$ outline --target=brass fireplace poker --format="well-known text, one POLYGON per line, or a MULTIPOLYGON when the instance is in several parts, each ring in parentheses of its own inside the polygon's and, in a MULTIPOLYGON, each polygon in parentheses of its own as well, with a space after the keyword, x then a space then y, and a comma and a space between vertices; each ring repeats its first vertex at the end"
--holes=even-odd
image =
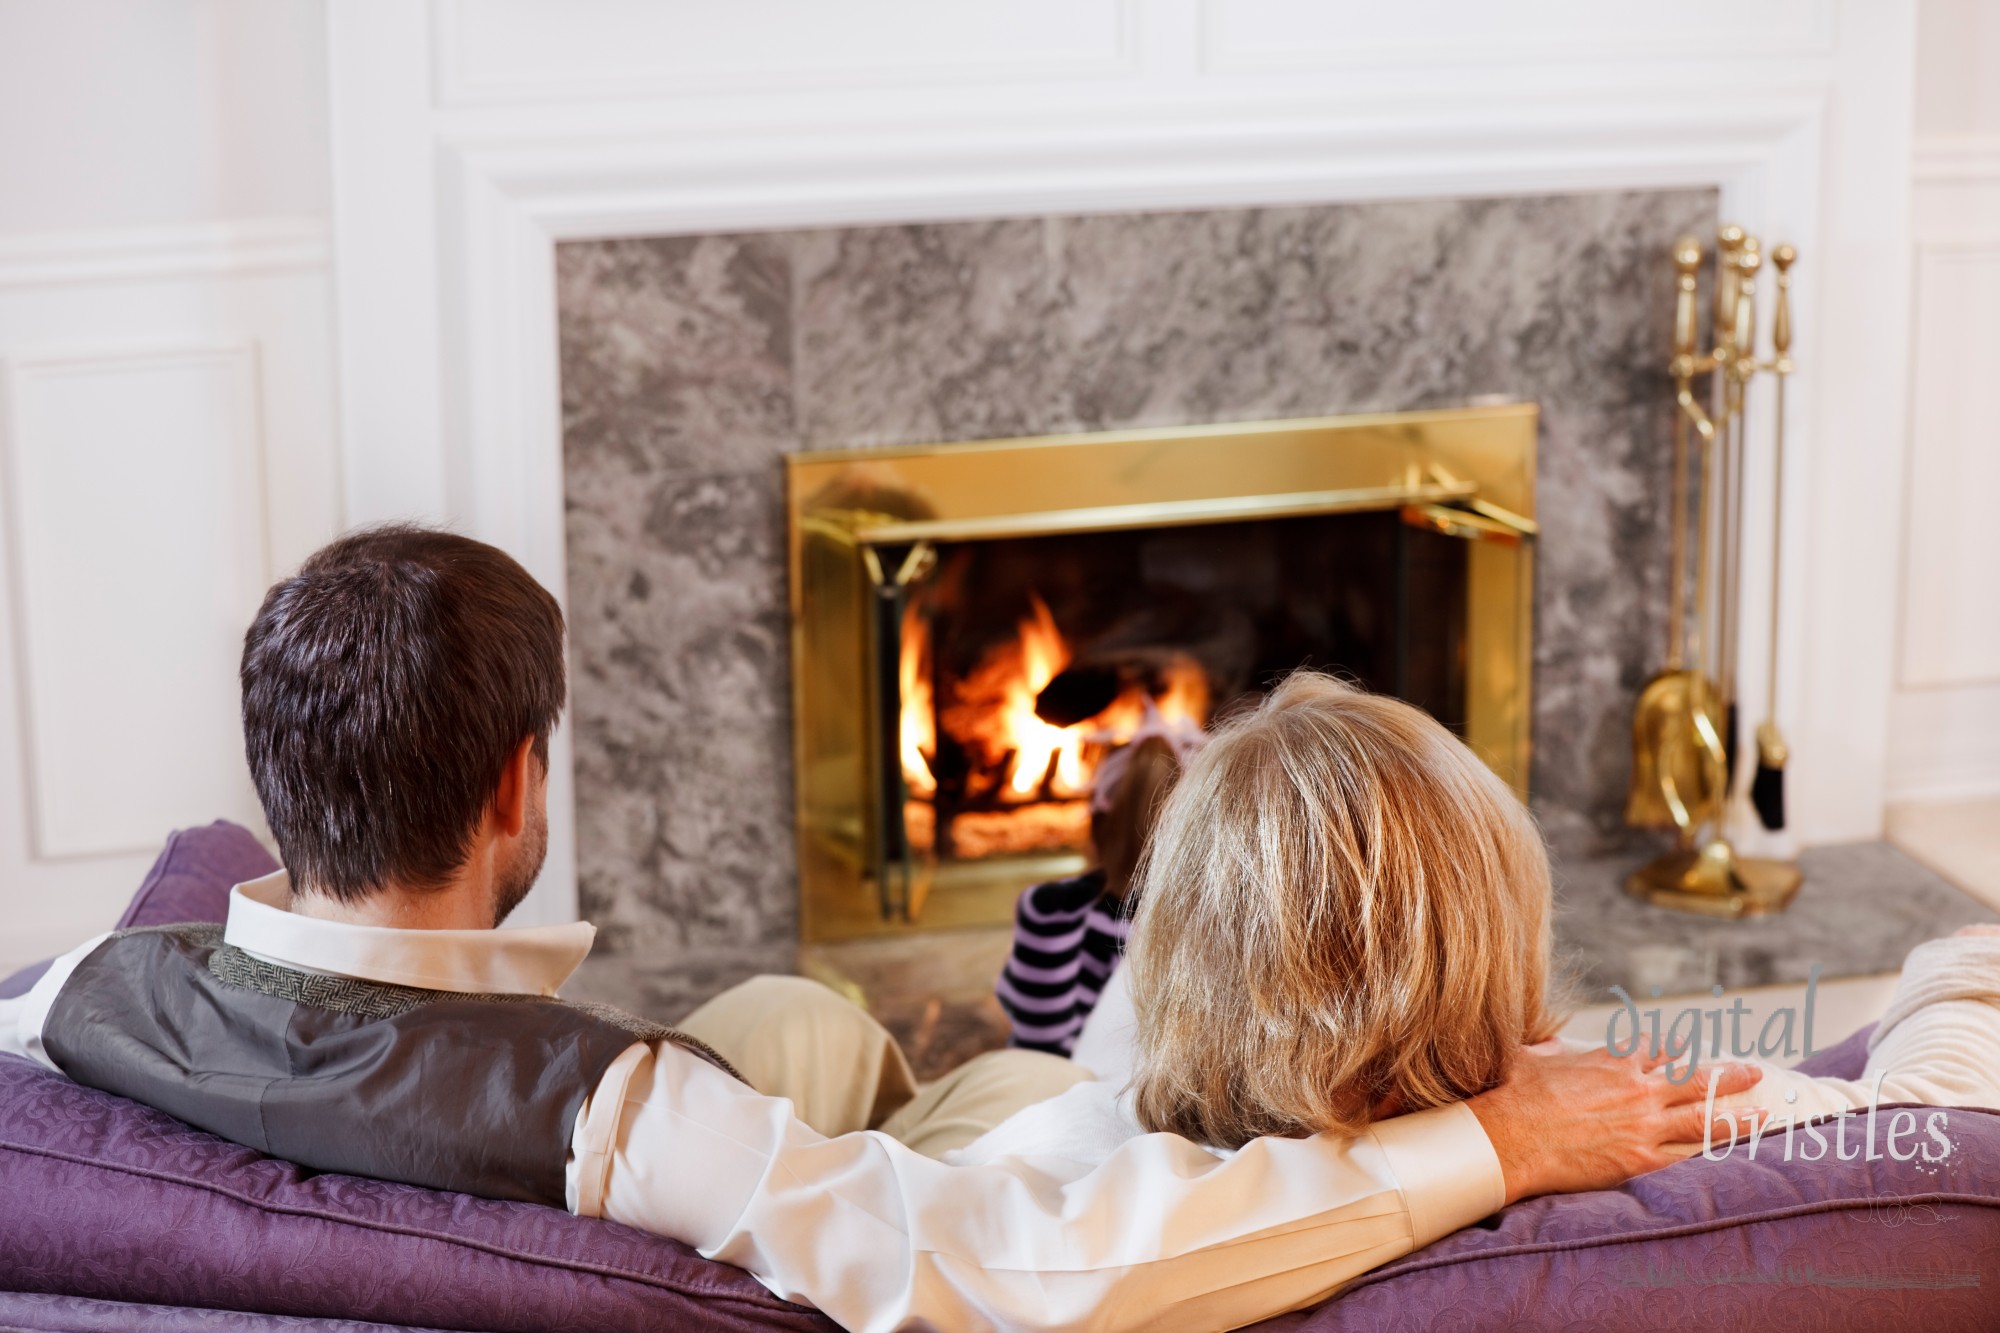
MULTIPOLYGON (((1741 570, 1745 411, 1751 383, 1759 372, 1771 372, 1778 388, 1775 447, 1781 470, 1784 447, 1784 388, 1790 370, 1789 273, 1796 251, 1783 244, 1771 256, 1777 275, 1772 360, 1760 363, 1756 353, 1756 277, 1763 264, 1760 243, 1738 227, 1725 225, 1717 235, 1712 351, 1698 352, 1700 243, 1690 236, 1677 240, 1674 353, 1668 367, 1676 389, 1669 624, 1666 666, 1643 687, 1633 720, 1634 764, 1625 817, 1631 826, 1675 829, 1677 846, 1627 878, 1627 891, 1659 906, 1729 918, 1780 912, 1797 892, 1803 878, 1795 862, 1738 855, 1727 836, 1728 814, 1739 770, 1737 736, 1737 634, 1741 570), (1687 622, 1687 551, 1692 516, 1694 556, 1692 629, 1687 622), (1694 505, 1689 496, 1690 463, 1700 485, 1694 505), (1695 382, 1705 374, 1707 393, 1698 395, 1695 382)), ((1782 769, 1788 755, 1776 725, 1776 528, 1773 524, 1772 666, 1766 720, 1758 729, 1758 772, 1752 798, 1767 828, 1783 827, 1782 769)))
POLYGON ((1766 720, 1756 729, 1758 762, 1750 790, 1751 801, 1766 829, 1781 830, 1786 824, 1784 773, 1790 753, 1777 724, 1780 574, 1781 570, 1786 379, 1793 368, 1790 359, 1791 330, 1789 292, 1790 270, 1797 253, 1790 244, 1781 244, 1772 252, 1777 296, 1772 336, 1775 358, 1771 368, 1776 379, 1776 453, 1774 458, 1771 597, 1771 628, 1767 666, 1766 720))

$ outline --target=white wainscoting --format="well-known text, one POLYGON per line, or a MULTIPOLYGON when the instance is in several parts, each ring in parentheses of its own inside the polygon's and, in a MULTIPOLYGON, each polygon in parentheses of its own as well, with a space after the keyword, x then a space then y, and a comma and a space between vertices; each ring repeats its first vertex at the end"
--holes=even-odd
POLYGON ((248 344, 141 351, 122 350, 8 358, 5 362, 4 462, 12 549, 10 588, 20 658, 35 859, 100 858, 156 850, 162 830, 222 815, 243 820, 256 810, 241 766, 214 742, 236 732, 237 690, 224 664, 269 581, 256 349, 248 344))
POLYGON ((1993 538, 1992 496, 2000 491, 2000 137, 1972 136, 1919 141, 1913 168, 1914 322, 1901 627, 1898 648, 1897 692, 1891 710, 1890 794, 1901 802, 2000 794, 2000 543, 1993 538))
MULTIPOLYGON (((807 50, 772 25, 818 33, 823 6, 775 1, 721 8, 600 0, 587 24, 562 5, 346 0, 329 10, 345 468, 352 517, 433 512, 507 548, 562 595, 563 522, 552 250, 558 239, 1092 211, 1715 184, 1730 218, 1802 250, 1795 288, 1801 364, 1790 409, 1796 450, 1786 469, 1782 718, 1793 744, 1795 829, 1808 842, 1874 837, 1881 828, 1897 575, 1902 479, 1903 377, 1909 315, 1907 197, 1883 182, 1907 180, 1914 18, 1909 0, 1781 0, 1687 38, 1583 0, 1496 10, 1482 0, 1437 0, 1419 7, 1228 0, 929 7, 909 31, 892 30, 903 6, 888 1, 829 10, 851 27, 807 50), (1748 22, 1744 41, 1712 40, 1724 27, 1748 22)), ((573 831, 565 747, 552 793, 550 866, 524 913, 543 921, 574 911, 573 831)), ((1771 512, 1769 419, 1754 424, 1748 513, 1771 512)), ((1750 534, 1747 624, 1766 612, 1768 544, 1750 534)), ((1743 678, 1763 681, 1762 634, 1748 635, 1743 678)))
POLYGON ((172 828, 226 817, 262 830, 242 753, 235 674, 244 630, 274 572, 298 560, 339 527, 325 224, 309 219, 256 219, 177 227, 0 238, 0 718, 0 810, 20 813, 0 824, 0 880, 7 892, 0 970, 63 948, 110 925, 172 828))
POLYGON ((2000 428, 1993 376, 2000 371, 2000 237, 1962 243, 1920 242, 1917 249, 1908 536, 1900 683, 1910 689, 2000 683, 2000 543, 1994 540, 1994 498, 2000 495, 2000 428))

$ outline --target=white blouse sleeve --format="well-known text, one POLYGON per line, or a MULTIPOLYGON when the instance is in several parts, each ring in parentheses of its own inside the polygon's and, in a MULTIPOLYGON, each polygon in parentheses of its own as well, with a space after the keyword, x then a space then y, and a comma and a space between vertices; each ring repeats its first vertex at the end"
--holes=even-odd
POLYGON ((1497 1210, 1505 1200, 1500 1165, 1475 1116, 1462 1104, 1381 1122, 1360 1138, 1263 1139, 1223 1159, 1178 1136, 1133 1137, 1098 1165, 1016 1157, 981 1165, 948 1167, 874 1131, 826 1139, 796 1120, 786 1100, 762 1096, 685 1051, 656 1047, 629 1077, 607 1172, 602 1215, 691 1244, 706 1256, 744 1267, 780 1297, 816 1306, 848 1329, 868 1333, 925 1324, 949 1330, 1229 1328, 1320 1300, 1353 1278, 1497 1210))

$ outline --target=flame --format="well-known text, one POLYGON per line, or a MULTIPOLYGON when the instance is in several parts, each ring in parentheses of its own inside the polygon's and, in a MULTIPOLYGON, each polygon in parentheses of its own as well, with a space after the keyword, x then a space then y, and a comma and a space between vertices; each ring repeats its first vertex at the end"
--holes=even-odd
POLYGON ((997 725, 1001 745, 1014 751, 1007 779, 1008 791, 1023 798, 1035 794, 1053 768, 1052 792, 1060 796, 1074 796, 1087 790, 1088 776, 1083 759, 1085 735, 1080 727, 1058 728, 1035 714, 1036 697, 1069 662, 1072 655, 1044 601, 1033 595, 1030 615, 1018 623, 1019 667, 1005 687, 997 725))
POLYGON ((936 792, 936 782, 927 757, 936 751, 936 722, 932 701, 929 624, 913 602, 906 609, 901 628, 899 661, 900 717, 900 761, 906 789, 914 795, 929 796, 936 792))
POLYGON ((1018 621, 1014 638, 991 647, 973 670, 953 682, 941 710, 931 689, 931 630, 925 617, 905 615, 901 648, 901 764, 907 790, 917 805, 938 791, 932 768, 940 725, 963 748, 976 769, 967 793, 975 807, 952 814, 954 855, 972 857, 1078 845, 1087 837, 1092 780, 1100 759, 1145 726, 1150 706, 1165 720, 1205 724, 1211 701, 1207 674, 1194 659, 1180 654, 1149 672, 1156 694, 1135 680, 1100 714, 1069 727, 1057 727, 1036 715, 1036 698, 1075 657, 1044 600, 1031 595, 1028 614, 1018 621))

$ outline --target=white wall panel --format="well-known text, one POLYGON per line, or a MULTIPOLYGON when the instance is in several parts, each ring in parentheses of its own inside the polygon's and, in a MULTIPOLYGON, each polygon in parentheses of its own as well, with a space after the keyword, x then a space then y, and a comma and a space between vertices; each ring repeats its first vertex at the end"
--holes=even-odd
POLYGON ((1912 387, 1897 688, 1890 733, 1890 794, 1900 802, 2000 794, 2000 545, 1993 540, 1989 498, 2000 483, 2000 233, 2000 136, 1965 132, 1978 126, 1947 124, 1944 133, 1918 143, 1913 200, 1915 240, 1912 387))
POLYGON ((226 816, 262 830, 243 766, 234 685, 240 639, 269 573, 290 568, 340 526, 325 227, 296 219, 250 219, 224 224, 0 238, 0 639, 0 971, 60 949, 111 925, 170 829, 226 816))
POLYGON ((1897 801, 1949 800, 2000 793, 2000 546, 1993 539, 1990 498, 2000 480, 2000 190, 2000 99, 1992 73, 2000 63, 2000 9, 1984 0, 1920 0, 1912 200, 1914 316, 1910 370, 1912 402, 1908 436, 1897 685, 1891 712, 1889 792, 1897 801))
POLYGON ((262 830, 243 765, 234 681, 241 636, 269 572, 291 566, 338 528, 342 505, 333 376, 324 0, 95 0, 87 6, 0 0, 0 974, 110 927, 173 827, 228 817, 262 830))
POLYGON ((2000 78, 1995 78, 1995 60, 2000 57, 2000 7, 1991 0, 1921 0, 1919 7, 1919 73, 1915 101, 1915 129, 1921 137, 1950 139, 2000 134, 2000 78))
POLYGON ((1130 0, 1009 0, 1003 4, 953 4, 927 0, 844 0, 837 4, 802 4, 792 0, 660 0, 638 5, 625 0, 443 0, 438 6, 438 98, 443 106, 533 98, 666 96, 695 91, 806 83, 815 87, 893 81, 939 82, 957 79, 1100 73, 1117 69, 1128 61, 1130 0))
POLYGON ((256 356, 253 347, 240 345, 159 351, 9 358, 6 363, 5 455, 12 553, 10 589, 25 706, 35 859, 47 860, 153 850, 170 829, 223 816, 254 824, 257 810, 241 757, 234 672, 243 630, 268 581, 256 356))
POLYGON ((1992 529, 1993 497, 2000 494, 2000 269, 2000 237, 1987 244, 1920 246, 1916 270, 1913 403, 1900 684, 1908 689, 2000 682, 2000 548, 1992 529))
POLYGON ((330 184, 325 147, 324 0, 91 0, 86 4, 6 0, 0 4, 0 234, 186 223, 324 212, 330 184))
POLYGON ((1889 787, 1892 798, 1899 802, 1963 799, 2000 794, 2000 681, 1940 688, 1899 690, 1892 705, 1889 787))

